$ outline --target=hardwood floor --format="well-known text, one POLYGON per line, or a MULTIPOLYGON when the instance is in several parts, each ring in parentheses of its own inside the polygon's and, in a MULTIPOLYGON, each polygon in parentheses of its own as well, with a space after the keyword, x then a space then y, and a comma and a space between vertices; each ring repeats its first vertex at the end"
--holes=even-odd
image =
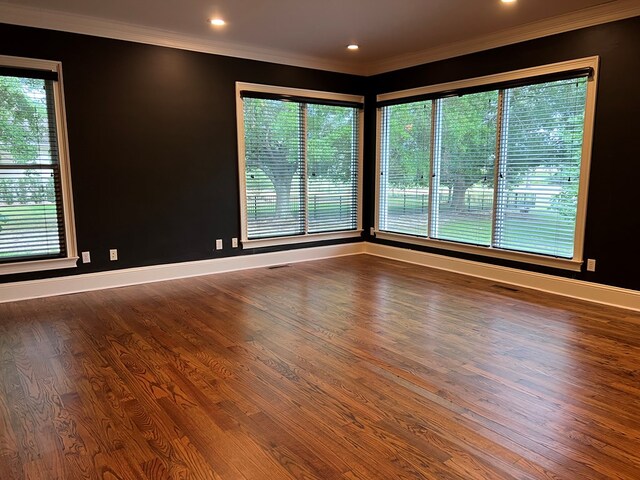
POLYGON ((354 256, 293 265, 0 305, 0 479, 386 479, 640 479, 640 314, 555 297, 369 256, 354 256))

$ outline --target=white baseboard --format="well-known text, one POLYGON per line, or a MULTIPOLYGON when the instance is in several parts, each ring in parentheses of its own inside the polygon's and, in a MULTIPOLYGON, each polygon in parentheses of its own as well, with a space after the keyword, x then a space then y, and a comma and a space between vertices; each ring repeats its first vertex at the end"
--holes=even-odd
POLYGON ((38 280, 0 284, 0 303, 111 288, 234 271, 358 254, 367 254, 490 280, 597 303, 640 311, 640 291, 631 290, 549 275, 435 254, 365 242, 307 248, 267 253, 118 270, 38 280))
POLYGON ((315 260, 364 253, 364 246, 362 242, 354 243, 297 249, 292 250, 205 260, 126 269, 20 282, 0 284, 0 303, 90 291, 148 283, 262 267, 315 260))
POLYGON ((457 273, 550 293, 601 304, 633 310, 640 311, 640 291, 620 288, 599 284, 511 268, 435 254, 371 243, 365 243, 365 253, 372 255, 457 273))

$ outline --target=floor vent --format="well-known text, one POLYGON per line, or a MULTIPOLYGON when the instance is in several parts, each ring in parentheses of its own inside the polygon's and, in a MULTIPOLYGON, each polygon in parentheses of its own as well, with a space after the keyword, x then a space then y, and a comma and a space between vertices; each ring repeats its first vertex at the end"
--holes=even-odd
POLYGON ((291 266, 288 264, 284 264, 282 265, 278 265, 267 267, 269 269, 276 269, 285 268, 291 266))
POLYGON ((518 288, 495 284, 491 287, 512 292, 519 292, 520 290, 518 288))

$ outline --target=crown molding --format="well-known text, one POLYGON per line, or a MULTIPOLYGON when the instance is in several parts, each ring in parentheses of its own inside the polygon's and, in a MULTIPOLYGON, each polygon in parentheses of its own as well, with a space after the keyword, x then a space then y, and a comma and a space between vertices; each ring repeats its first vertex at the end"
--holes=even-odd
POLYGON ((633 17, 640 15, 640 0, 614 0, 605 4, 592 7, 567 14, 503 30, 487 35, 468 40, 452 43, 398 56, 369 64, 365 74, 369 76, 478 52, 570 31, 633 17))
POLYGON ((0 23, 19 25, 120 40, 179 49, 266 62, 352 74, 364 74, 364 67, 345 62, 338 62, 311 56, 298 55, 283 51, 233 43, 214 41, 208 38, 188 35, 166 30, 103 19, 87 16, 22 6, 0 2, 0 23))
POLYGON ((358 64, 334 61, 319 57, 298 55, 283 51, 240 44, 215 41, 207 38, 187 35, 165 30, 50 10, 22 6, 0 2, 0 22, 5 23, 81 34, 220 55, 337 72, 369 76, 441 60, 574 30, 633 17, 640 16, 640 0, 614 0, 602 5, 500 31, 468 40, 443 45, 366 64, 358 64))

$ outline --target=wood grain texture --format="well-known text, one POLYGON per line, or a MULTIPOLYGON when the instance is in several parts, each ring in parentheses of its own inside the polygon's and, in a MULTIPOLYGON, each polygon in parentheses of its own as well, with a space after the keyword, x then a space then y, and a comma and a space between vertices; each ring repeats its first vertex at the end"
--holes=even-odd
POLYGON ((293 265, 276 269, 262 269, 0 305, 0 479, 212 479, 216 480, 305 479, 329 480, 424 479, 640 479, 640 314, 502 286, 489 282, 367 256, 355 256, 293 265))

